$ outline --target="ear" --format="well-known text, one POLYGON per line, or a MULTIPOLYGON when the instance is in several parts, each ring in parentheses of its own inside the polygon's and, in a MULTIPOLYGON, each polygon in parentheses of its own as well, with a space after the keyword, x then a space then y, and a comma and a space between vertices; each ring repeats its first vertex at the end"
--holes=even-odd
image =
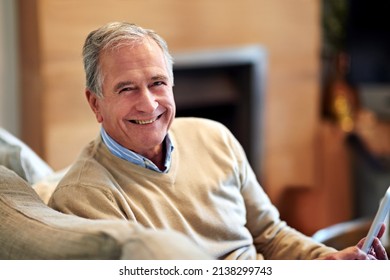
POLYGON ((86 97, 91 108, 94 113, 97 120, 100 124, 103 120, 103 118, 100 112, 99 102, 100 100, 95 94, 88 89, 86 89, 85 92, 86 97))

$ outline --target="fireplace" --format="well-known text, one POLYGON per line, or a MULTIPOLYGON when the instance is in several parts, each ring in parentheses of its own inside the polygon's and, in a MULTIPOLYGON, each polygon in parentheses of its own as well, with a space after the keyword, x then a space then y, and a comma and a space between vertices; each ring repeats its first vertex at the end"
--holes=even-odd
POLYGON ((263 98, 265 93, 266 69, 266 52, 262 47, 257 45, 228 49, 219 49, 182 53, 174 55, 174 74, 175 84, 174 91, 177 108, 177 116, 190 116, 207 118, 221 122, 229 128, 242 145, 258 178, 260 174, 263 143, 262 129, 263 113, 263 98))

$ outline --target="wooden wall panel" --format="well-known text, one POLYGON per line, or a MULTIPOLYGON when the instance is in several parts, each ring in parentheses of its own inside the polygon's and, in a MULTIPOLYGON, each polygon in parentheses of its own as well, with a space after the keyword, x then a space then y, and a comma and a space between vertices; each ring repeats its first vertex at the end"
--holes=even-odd
POLYGON ((45 146, 46 142, 44 136, 44 132, 46 128, 45 121, 43 117, 44 113, 44 86, 41 68, 43 63, 41 57, 41 48, 37 11, 37 5, 36 1, 24 1, 19 4, 19 33, 20 37, 19 41, 20 47, 20 67, 21 113, 21 138, 42 157, 46 159, 45 146))

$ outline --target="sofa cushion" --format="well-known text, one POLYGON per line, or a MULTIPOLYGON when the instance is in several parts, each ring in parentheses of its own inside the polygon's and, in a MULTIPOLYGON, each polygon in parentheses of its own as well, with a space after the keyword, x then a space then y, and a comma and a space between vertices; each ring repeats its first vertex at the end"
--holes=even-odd
POLYGON ((52 168, 42 159, 28 146, 26 144, 3 128, 0 128, 0 165, 3 165, 16 172, 20 176, 24 179, 31 183, 39 182, 43 177, 47 176, 53 172, 52 168))
POLYGON ((21 177, 25 179, 26 179, 26 175, 21 162, 21 149, 19 146, 11 144, 6 141, 0 136, 0 165, 2 165, 12 170, 16 173, 21 177))
POLYGON ((0 228, 0 259, 207 259, 211 258, 198 248, 186 237, 180 233, 164 230, 155 230, 147 229, 134 223, 123 220, 91 220, 61 213, 50 208, 41 200, 28 183, 15 173, 7 168, 0 166, 0 215, 1 219, 0 228))

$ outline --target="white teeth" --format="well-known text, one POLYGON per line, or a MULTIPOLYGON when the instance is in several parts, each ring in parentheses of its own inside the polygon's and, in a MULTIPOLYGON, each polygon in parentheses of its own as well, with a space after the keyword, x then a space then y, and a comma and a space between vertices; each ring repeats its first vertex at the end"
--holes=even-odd
POLYGON ((133 121, 137 124, 143 125, 152 123, 157 119, 152 119, 150 120, 135 120, 133 121))

